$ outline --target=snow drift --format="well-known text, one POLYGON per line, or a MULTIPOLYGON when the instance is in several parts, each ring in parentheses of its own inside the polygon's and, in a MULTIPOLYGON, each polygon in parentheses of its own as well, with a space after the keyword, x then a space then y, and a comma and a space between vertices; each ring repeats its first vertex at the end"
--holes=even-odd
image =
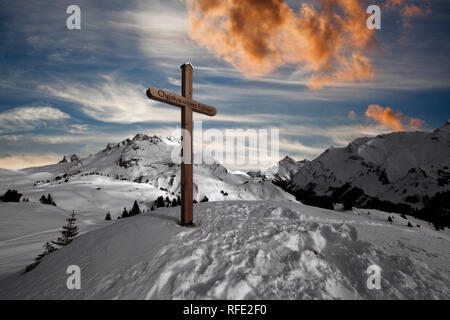
POLYGON ((450 299, 450 239, 448 233, 434 231, 426 225, 416 227, 417 221, 412 220, 414 228, 407 227, 405 221, 396 219, 393 224, 387 223, 387 213, 375 211, 336 212, 297 204, 267 201, 249 202, 201 203, 195 207, 196 228, 186 229, 177 224, 179 211, 174 208, 159 209, 151 213, 120 220, 106 227, 82 235, 67 246, 45 257, 35 269, 26 274, 16 273, 0 281, 0 298, 7 299, 268 299, 450 299), (73 264, 81 266, 82 290, 68 290, 66 286, 66 268, 73 264), (366 285, 368 266, 376 264, 382 269, 381 290, 369 290, 366 285))

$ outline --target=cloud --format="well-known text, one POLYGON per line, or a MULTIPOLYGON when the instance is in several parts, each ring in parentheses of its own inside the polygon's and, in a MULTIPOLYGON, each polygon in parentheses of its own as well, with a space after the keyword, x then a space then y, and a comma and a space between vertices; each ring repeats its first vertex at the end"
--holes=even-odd
POLYGON ((29 131, 37 128, 46 126, 52 123, 57 123, 61 121, 69 119, 69 115, 55 108, 46 106, 34 107, 25 106, 23 107, 17 107, 0 113, 0 133, 23 131, 29 131))
POLYGON ((379 123, 396 131, 405 131, 405 122, 411 129, 419 129, 423 125, 424 121, 420 119, 416 118, 411 118, 402 114, 401 112, 395 112, 389 107, 384 108, 375 104, 371 104, 368 108, 365 113, 366 117, 375 121, 379 123))
POLYGON ((425 122, 426 121, 416 118, 411 118, 409 121, 409 126, 413 129, 417 130, 420 129, 425 122))
POLYGON ((4 169, 15 170, 31 167, 47 165, 57 163, 62 158, 58 155, 54 154, 44 154, 46 155, 38 154, 16 154, 18 155, 13 155, 2 157, 0 157, 0 168, 4 169))
POLYGON ((427 15, 431 13, 431 10, 426 2, 425 7, 422 2, 420 6, 412 2, 415 1, 399 0, 388 0, 385 4, 386 7, 391 9, 398 8, 400 9, 400 15, 402 18, 402 25, 405 27, 411 27, 410 22, 411 18, 419 16, 423 16, 427 15))
POLYGON ((262 76, 284 65, 295 65, 298 69, 305 68, 311 72, 309 86, 317 89, 330 82, 359 82, 373 79, 373 72, 370 59, 364 54, 375 43, 374 32, 366 27, 366 12, 358 0, 323 0, 319 2, 320 10, 310 3, 303 3, 297 15, 283 0, 251 0, 247 1, 233 0, 187 0, 189 19, 189 36, 202 46, 215 53, 219 57, 232 65, 247 76, 252 77, 262 76))
POLYGON ((63 81, 55 84, 43 85, 39 86, 39 88, 57 98, 81 105, 81 111, 90 117, 102 122, 125 123, 154 122, 179 122, 179 109, 170 106, 164 107, 159 107, 156 102, 148 99, 146 95, 147 88, 133 83, 118 80, 115 75, 103 75, 97 83, 90 85, 63 81))
MULTIPOLYGON (((114 75, 102 75, 99 80, 90 85, 82 84, 69 81, 59 81, 53 84, 40 85, 39 89, 57 98, 81 105, 81 111, 93 119, 108 123, 120 123, 124 124, 157 122, 170 123, 180 123, 181 109, 148 99, 145 86, 121 80, 114 75)), ((194 99, 207 103, 209 101, 229 104, 233 97, 237 96, 241 99, 249 97, 249 89, 214 85, 204 85, 198 84, 195 88, 202 92, 215 92, 206 94, 202 93, 196 95, 194 99)), ((194 114, 196 119, 218 122, 249 123, 266 123, 281 120, 285 117, 271 113, 252 114, 248 116, 227 113, 218 105, 218 115, 213 117, 204 116, 200 114, 194 114)), ((251 94, 271 96, 285 94, 285 91, 277 90, 254 89, 251 94)), ((175 78, 171 78, 173 86, 178 84, 175 78)), ((296 116, 289 116, 288 119, 296 118, 296 116)), ((73 127, 68 130, 81 129, 73 127)))

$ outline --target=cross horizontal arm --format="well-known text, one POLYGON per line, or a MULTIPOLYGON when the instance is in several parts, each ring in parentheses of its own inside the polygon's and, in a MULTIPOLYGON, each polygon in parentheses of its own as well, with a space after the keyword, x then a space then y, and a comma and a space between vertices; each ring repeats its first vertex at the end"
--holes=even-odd
POLYGON ((175 106, 180 107, 190 107, 195 112, 204 114, 210 116, 216 116, 217 112, 216 108, 184 97, 171 92, 154 87, 147 90, 147 95, 150 99, 154 100, 175 106))

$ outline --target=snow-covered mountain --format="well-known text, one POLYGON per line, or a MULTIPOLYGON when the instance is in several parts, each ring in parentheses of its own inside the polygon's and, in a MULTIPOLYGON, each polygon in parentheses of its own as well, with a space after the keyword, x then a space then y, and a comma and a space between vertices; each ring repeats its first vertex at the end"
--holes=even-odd
MULTIPOLYGON (((41 179, 36 178, 34 186, 40 188, 53 185, 55 189, 61 189, 63 184, 69 184, 83 177, 95 176, 107 180, 132 182, 153 187, 165 192, 164 197, 174 198, 180 194, 181 186, 181 176, 180 165, 172 161, 172 153, 180 149, 180 140, 172 137, 148 136, 144 134, 137 134, 132 140, 128 139, 118 143, 110 143, 102 150, 95 154, 85 158, 81 158, 75 155, 66 156, 57 164, 24 169, 20 172, 36 177, 45 176, 41 179)), ((194 164, 194 199, 199 202, 206 197, 211 201, 226 200, 255 200, 270 199, 286 201, 295 201, 295 198, 270 182, 258 177, 251 177, 244 173, 231 171, 216 161, 210 161, 207 165, 205 161, 201 164, 194 164)))
POLYGON ((279 182, 284 181, 291 181, 294 175, 303 167, 310 162, 307 160, 297 161, 288 156, 286 156, 272 167, 262 172, 261 174, 270 180, 279 182))
POLYGON ((363 207, 382 203, 403 204, 405 208, 409 207, 413 210, 420 209, 427 206, 436 194, 442 194, 450 190, 450 120, 445 125, 431 133, 423 132, 399 132, 380 135, 373 138, 364 137, 356 139, 344 148, 330 148, 313 161, 304 164, 291 180, 289 187, 292 192, 302 196, 314 194, 320 196, 330 196, 336 201, 351 200, 353 205, 363 207))

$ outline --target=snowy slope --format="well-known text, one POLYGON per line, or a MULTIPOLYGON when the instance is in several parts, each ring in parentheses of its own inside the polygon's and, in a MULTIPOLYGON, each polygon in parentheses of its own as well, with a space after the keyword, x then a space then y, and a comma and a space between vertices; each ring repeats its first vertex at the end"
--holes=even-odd
MULTIPOLYGON (((66 224, 66 219, 70 213, 60 208, 49 205, 45 205, 38 203, 6 203, 0 202, 0 279, 10 272, 16 272, 23 269, 26 265, 30 264, 37 255, 42 252, 42 245, 47 241, 55 240, 57 234, 61 231, 61 227, 66 224)), ((81 233, 96 229, 105 225, 105 221, 99 219, 95 221, 88 215, 80 213, 77 216, 77 223, 81 233)))
POLYGON ((45 257, 40 265, 27 274, 17 273, 0 281, 0 299, 90 299, 95 298, 118 299, 224 299, 250 299, 254 298, 285 299, 407 299, 415 298, 436 299, 450 299, 450 238, 448 232, 436 232, 426 225, 416 226, 418 221, 412 220, 414 228, 406 227, 406 220, 395 219, 392 224, 387 222, 388 214, 373 210, 367 211, 339 212, 305 206, 300 204, 269 201, 247 202, 230 202, 204 203, 195 206, 196 228, 184 228, 177 225, 178 211, 174 208, 159 209, 150 213, 116 221, 106 227, 82 235, 68 246, 45 257), (81 266, 82 290, 66 290, 66 267, 72 264, 81 266), (366 285, 368 267, 375 264, 382 268, 381 290, 369 290, 366 285))
POLYGON ((329 195, 338 188, 346 184, 362 189, 369 196, 395 203, 406 203, 412 207, 421 208, 425 197, 433 197, 436 193, 450 190, 450 121, 432 133, 420 132, 399 132, 382 135, 372 138, 360 138, 353 141, 346 148, 331 148, 327 150, 317 158, 303 166, 293 178, 290 188, 294 190, 308 190, 320 195, 329 195))

